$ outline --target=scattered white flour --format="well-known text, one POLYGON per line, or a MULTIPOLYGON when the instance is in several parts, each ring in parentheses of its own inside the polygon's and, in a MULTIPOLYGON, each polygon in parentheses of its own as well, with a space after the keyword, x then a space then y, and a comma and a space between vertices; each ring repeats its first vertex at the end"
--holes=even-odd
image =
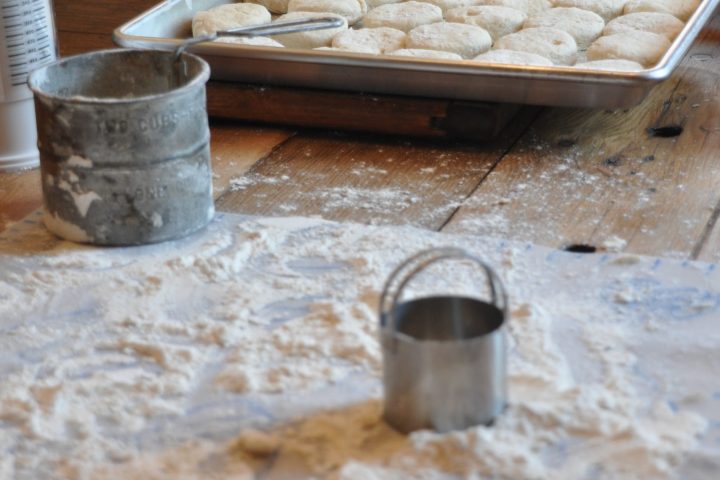
POLYGON ((95 201, 103 200, 95 191, 83 191, 79 181, 79 177, 76 170, 78 168, 88 168, 93 166, 92 161, 76 155, 72 155, 66 159, 66 161, 59 164, 58 170, 55 174, 57 179, 49 174, 46 175, 45 180, 46 185, 50 187, 54 186, 57 180, 57 187, 66 192, 72 197, 75 207, 82 217, 86 217, 91 204, 95 201))
MULTIPOLYGON (((0 479, 196 479, 309 478, 336 479, 666 479, 679 475, 702 435, 720 435, 705 419, 720 411, 706 380, 720 374, 720 335, 709 327, 720 312, 720 292, 697 282, 692 291, 658 281, 662 268, 679 269, 712 284, 715 273, 702 264, 655 265, 654 260, 635 256, 635 263, 582 261, 576 255, 475 237, 438 234, 411 228, 341 225, 314 219, 248 219, 222 214, 204 233, 181 241, 135 248, 101 249, 60 242, 35 223, 17 224, 0 238, 0 479), (499 270, 511 294, 512 314, 508 324, 510 406, 492 427, 479 426, 448 434, 420 431, 407 436, 396 433, 382 421, 382 352, 377 339, 378 293, 391 270, 405 257, 429 246, 457 245, 479 254, 499 270), (677 369, 703 370, 703 382, 688 387, 677 369), (682 356, 699 339, 691 333, 700 328, 707 332, 696 350, 707 354, 682 356), (557 287, 577 284, 579 278, 587 288, 581 291, 557 287), (652 358, 672 358, 661 370, 652 358), (687 330, 677 333, 679 319, 687 330)), ((482 290, 482 281, 473 270, 450 264, 437 266, 410 291, 438 288, 469 294, 482 290)), ((702 460, 717 467, 717 446, 702 460)))
POLYGON ((260 184, 265 184, 272 185, 286 183, 290 180, 289 176, 285 175, 277 177, 270 177, 257 174, 253 174, 251 175, 246 175, 236 178, 230 180, 229 187, 231 191, 239 191, 243 190, 249 186, 260 184))
POLYGON ((66 160, 65 165, 69 167, 93 168, 93 161, 89 159, 76 155, 70 155, 66 160))
POLYGON ((48 229, 65 238, 79 242, 88 242, 91 240, 87 232, 75 224, 63 219, 56 214, 46 213, 43 220, 48 229))
POLYGON ((419 203, 420 199, 411 192, 402 189, 390 188, 385 189, 367 188, 353 188, 337 187, 333 188, 320 189, 315 195, 323 200, 323 210, 333 210, 341 208, 356 208, 372 212, 381 212, 386 211, 390 208, 406 208, 413 204, 419 203))
POLYGON ((623 250, 627 245, 627 241, 624 239, 615 235, 612 235, 605 240, 602 245, 605 250, 612 252, 618 252, 623 250))
MULTIPOLYGON (((639 252, 654 252, 665 257, 677 253, 669 250, 669 245, 659 241, 669 220, 656 223, 645 222, 649 210, 654 208, 660 195, 667 191, 675 191, 684 180, 682 172, 675 177, 659 178, 652 172, 657 166, 654 152, 642 145, 633 147, 619 155, 611 154, 614 150, 607 139, 585 138, 561 140, 551 145, 542 131, 536 134, 531 128, 528 139, 521 142, 507 159, 507 166, 501 162, 471 197, 462 203, 462 207, 449 224, 443 227, 443 232, 456 234, 490 236, 559 247, 577 242, 578 232, 586 232, 589 237, 582 237, 597 247, 602 247, 602 235, 592 234, 602 225, 611 225, 617 231, 622 222, 614 220, 616 215, 625 222, 636 221, 645 225, 638 231, 632 233, 632 250, 639 252), (583 149, 591 144, 595 155, 588 156, 583 149), (563 192, 558 200, 557 187, 563 192)), ((686 224, 687 211, 682 200, 671 213, 674 222, 673 239, 687 251, 691 251, 696 241, 697 226, 686 224)))
MULTIPOLYGON (((75 181, 71 183, 65 180, 60 180, 58 183, 58 188, 69 193, 72 198, 76 208, 82 217, 86 217, 91 204, 97 200, 103 200, 95 191, 83 192, 78 192, 79 187, 77 182, 77 178, 75 176, 75 181)), ((70 174, 73 172, 69 171, 65 174, 70 174)))

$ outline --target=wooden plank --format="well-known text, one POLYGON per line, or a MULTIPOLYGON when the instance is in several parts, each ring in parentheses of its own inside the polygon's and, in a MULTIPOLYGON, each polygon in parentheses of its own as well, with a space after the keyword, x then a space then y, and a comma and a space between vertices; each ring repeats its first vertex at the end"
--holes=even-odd
POLYGON ((104 0, 100 2, 81 2, 69 0, 57 0, 53 2, 57 32, 71 32, 92 33, 110 35, 114 29, 129 20, 158 3, 158 0, 104 0))
POLYGON ((241 175, 259 160, 265 158, 295 133, 287 130, 248 127, 239 125, 235 122, 218 122, 212 122, 211 133, 211 153, 213 169, 213 182, 215 199, 228 190, 231 180, 241 175))
POLYGON ((0 232, 9 224, 19 220, 27 215, 40 206, 42 201, 39 170, 35 169, 20 172, 6 173, 0 173, 0 232))
POLYGON ((310 89, 256 86, 231 82, 213 81, 208 86, 208 110, 211 116, 275 124, 317 128, 326 128, 374 133, 437 137, 464 138, 475 140, 486 140, 494 137, 519 110, 520 106, 477 102, 465 102, 423 98, 310 89))
MULTIPOLYGON (((717 89, 713 101, 703 105, 704 113, 702 122, 700 127, 707 136, 702 140, 710 148, 715 147, 715 160, 707 173, 712 175, 707 181, 714 180, 716 190, 720 192, 720 174, 718 170, 718 155, 720 143, 720 105, 717 101, 717 89)), ((707 225, 703 241, 696 248, 698 260, 710 262, 720 262, 720 201, 706 207, 711 212, 710 219, 707 225)), ((709 55, 705 60, 709 62, 720 63, 720 57, 717 53, 713 56, 709 55)), ((718 43, 720 43, 720 29, 718 32, 718 43)))
POLYGON ((702 261, 714 263, 720 263, 720 222, 717 221, 720 219, 720 204, 713 209, 711 223, 708 229, 706 238, 697 254, 697 259, 702 261))
POLYGON ((88 33, 66 32, 58 32, 58 42, 61 56, 67 56, 102 49, 117 48, 109 35, 103 34, 88 33))
POLYGON ((627 242, 626 251, 655 255, 673 254, 690 258, 696 255, 697 247, 718 200, 717 136, 707 134, 707 122, 718 122, 718 111, 714 101, 718 87, 720 64, 716 61, 720 48, 712 28, 720 27, 720 19, 716 19, 671 79, 658 86, 642 104, 627 111, 596 111, 576 109, 549 109, 492 173, 444 230, 505 237, 557 247, 578 243, 598 246, 619 239, 627 242), (681 126, 683 130, 678 137, 666 138, 651 134, 673 133, 649 128, 681 126))
POLYGON ((299 215, 318 215, 331 220, 379 224, 409 224, 432 229, 439 229, 464 199, 474 190, 487 173, 537 114, 537 109, 523 109, 511 127, 496 140, 484 146, 445 142, 399 139, 372 136, 364 137, 335 136, 307 133, 296 136, 284 144, 271 155, 252 167, 246 175, 237 179, 233 190, 221 196, 217 203, 219 209, 239 213, 276 216, 299 215))

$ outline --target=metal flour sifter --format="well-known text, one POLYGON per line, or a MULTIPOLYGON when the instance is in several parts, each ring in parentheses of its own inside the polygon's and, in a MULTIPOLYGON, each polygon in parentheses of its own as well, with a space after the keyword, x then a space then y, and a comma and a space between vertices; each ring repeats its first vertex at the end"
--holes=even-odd
POLYGON ((93 52, 66 58, 34 71, 27 82, 34 94, 42 183, 45 225, 50 231, 67 240, 102 245, 127 245, 151 243, 183 237, 206 226, 213 217, 214 209, 205 88, 211 69, 200 57, 184 52, 186 46, 213 40, 220 36, 257 36, 336 27, 343 22, 340 18, 323 17, 235 29, 181 42, 175 51, 117 49, 93 52))

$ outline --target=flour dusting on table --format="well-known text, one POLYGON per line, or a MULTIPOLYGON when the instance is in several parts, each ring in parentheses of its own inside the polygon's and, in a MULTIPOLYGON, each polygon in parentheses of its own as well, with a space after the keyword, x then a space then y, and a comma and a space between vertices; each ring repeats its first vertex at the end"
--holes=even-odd
MULTIPOLYGON (((128 249, 97 249, 57 241, 31 220, 0 235, 0 479, 206 478, 451 479, 604 479, 700 478, 701 468, 717 468, 720 409, 720 387, 706 381, 718 377, 720 336, 711 327, 720 310, 715 266, 632 257, 587 257, 478 237, 437 234, 408 227, 374 227, 338 224, 310 219, 258 219, 219 215, 206 232, 181 241, 128 249), (445 434, 423 431, 404 436, 382 422, 381 354, 377 329, 377 300, 384 281, 399 261, 418 250, 439 245, 461 246, 486 259, 499 271, 512 297, 509 333, 510 406, 494 425, 445 434), (676 282, 684 274, 690 286, 676 282), (678 375, 691 368, 695 375, 678 375)), ((438 267, 417 286, 469 293, 482 289, 477 273, 451 264, 438 267)))

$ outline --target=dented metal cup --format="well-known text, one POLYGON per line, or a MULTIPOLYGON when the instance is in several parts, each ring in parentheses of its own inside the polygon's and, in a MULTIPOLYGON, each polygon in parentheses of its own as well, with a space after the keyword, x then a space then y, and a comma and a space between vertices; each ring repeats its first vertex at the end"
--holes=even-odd
POLYGON ((205 85, 209 77, 209 66, 199 57, 185 53, 177 60, 172 52, 116 49, 96 52, 70 57, 33 72, 28 81, 34 95, 38 131, 45 223, 48 229, 60 237, 73 241, 103 245, 127 245, 157 242, 182 237, 205 227, 214 214, 205 85))

